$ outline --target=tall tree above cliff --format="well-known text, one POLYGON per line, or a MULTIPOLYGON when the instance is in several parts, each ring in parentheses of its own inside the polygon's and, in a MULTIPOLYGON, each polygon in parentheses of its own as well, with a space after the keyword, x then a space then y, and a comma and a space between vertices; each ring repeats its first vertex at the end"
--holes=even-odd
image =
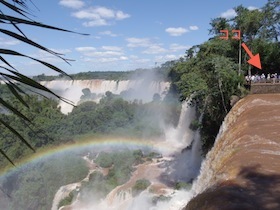
MULTIPOLYGON (((31 0, 0 0, 1 9, 0 10, 0 33, 11 38, 12 39, 24 43, 30 47, 34 47, 57 57, 68 63, 70 60, 66 58, 61 54, 49 49, 41 44, 29 39, 21 28, 20 25, 25 25, 43 28, 51 30, 76 33, 71 31, 48 25, 34 21, 31 14, 30 15, 29 5, 36 7, 31 0)), ((44 91, 49 93, 64 101, 71 103, 50 90, 34 80, 19 72, 23 69, 16 69, 6 57, 12 56, 17 57, 23 57, 39 63, 61 74, 68 76, 64 71, 50 63, 44 61, 17 51, 6 48, 0 48, 0 82, 6 84, 6 85, 13 96, 28 108, 29 106, 24 99, 23 95, 27 94, 23 90, 23 86, 31 88, 36 91, 44 91)), ((5 108, 9 112, 14 114, 28 123, 33 123, 6 99, 0 97, 0 106, 5 108)), ((3 119, 0 118, 0 123, 7 128, 20 140, 32 150, 35 151, 33 147, 24 139, 20 133, 3 119)), ((0 147, 0 153, 7 159, 12 162, 2 149, 0 147)))
POLYGON ((212 19, 210 23, 211 27, 209 31, 211 35, 212 34, 218 36, 220 35, 220 30, 227 29, 230 31, 232 29, 236 29, 241 31, 242 39, 245 42, 250 42, 256 38, 266 39, 268 41, 278 41, 280 32, 280 0, 269 0, 263 7, 258 9, 256 8, 247 8, 241 5, 234 8, 236 16, 232 18, 224 18, 220 17, 212 19))

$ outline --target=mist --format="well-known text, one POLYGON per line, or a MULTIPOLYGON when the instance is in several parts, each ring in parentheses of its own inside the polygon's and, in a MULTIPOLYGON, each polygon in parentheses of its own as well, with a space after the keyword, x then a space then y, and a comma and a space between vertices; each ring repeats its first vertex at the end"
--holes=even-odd
MULTIPOLYGON (((131 75, 129 79, 119 80, 105 80, 101 79, 85 80, 74 80, 60 79, 49 81, 41 81, 40 83, 48 88, 52 90, 59 95, 71 101, 74 105, 78 105, 80 103, 84 101, 93 101, 98 103, 105 95, 108 91, 113 94, 118 95, 124 99, 130 101, 136 100, 145 103, 153 101, 154 99, 159 100, 163 99, 167 93, 169 89, 170 83, 166 81, 158 79, 157 73, 153 70, 144 70, 146 71, 136 72, 131 75), (86 88, 87 94, 82 93, 86 88)), ((60 100, 59 105, 61 108, 62 113, 66 114, 72 111, 73 108, 74 107, 60 100)))

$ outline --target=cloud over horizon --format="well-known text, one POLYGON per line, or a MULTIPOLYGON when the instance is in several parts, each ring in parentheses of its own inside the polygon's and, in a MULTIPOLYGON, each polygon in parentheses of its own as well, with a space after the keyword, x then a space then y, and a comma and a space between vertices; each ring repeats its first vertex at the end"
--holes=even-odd
POLYGON ((222 15, 219 15, 223 18, 226 18, 227 19, 235 17, 237 14, 234 9, 228 9, 228 10, 220 14, 222 15))
POLYGON ((192 26, 190 26, 189 29, 193 31, 198 30, 200 28, 198 26, 194 25, 192 26))
POLYGON ((171 36, 180 36, 189 31, 185 28, 181 27, 176 28, 170 27, 164 30, 171 36))
POLYGON ((85 3, 83 1, 79 0, 60 0, 59 3, 60 5, 74 9, 79 9, 85 6, 85 3))
POLYGON ((83 26, 88 27, 103 26, 110 25, 115 21, 117 21, 125 19, 130 17, 130 15, 126 13, 122 12, 124 11, 110 9, 106 7, 99 6, 97 7, 92 7, 85 9, 80 10, 76 12, 72 13, 72 17, 73 16, 79 19, 83 19, 88 20, 82 24, 85 25, 83 26))

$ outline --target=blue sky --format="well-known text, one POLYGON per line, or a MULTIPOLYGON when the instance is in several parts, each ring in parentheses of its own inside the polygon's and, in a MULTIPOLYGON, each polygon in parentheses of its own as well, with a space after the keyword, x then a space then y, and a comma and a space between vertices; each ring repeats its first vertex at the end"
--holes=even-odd
MULTIPOLYGON (((22 27, 25 33, 33 40, 38 42, 51 49, 64 54, 66 58, 75 60, 69 65, 60 60, 41 51, 14 40, 0 33, 0 48, 9 48, 52 63, 61 68, 70 74, 85 71, 122 71, 133 70, 137 68, 151 68, 168 60, 173 60, 182 56, 189 47, 206 41, 209 37, 210 20, 219 16, 230 17, 235 15, 232 8, 241 4, 250 9, 261 8, 268 1, 239 0, 231 1, 211 0, 164 0, 160 1, 155 0, 49 0, 33 1, 39 10, 30 4, 30 10, 34 16, 34 20, 78 32, 91 34, 86 36, 30 27, 22 27)), ((19 70, 28 75, 35 75, 43 73, 48 75, 56 73, 28 59, 17 59, 10 57, 5 57, 19 70)))

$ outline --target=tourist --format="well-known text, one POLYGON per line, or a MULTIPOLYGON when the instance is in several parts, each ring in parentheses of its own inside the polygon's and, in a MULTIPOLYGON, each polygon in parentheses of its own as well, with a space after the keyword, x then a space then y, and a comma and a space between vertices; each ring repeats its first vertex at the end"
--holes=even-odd
POLYGON ((269 72, 267 75, 267 82, 270 82, 271 77, 269 72))
POLYGON ((265 74, 263 72, 261 75, 261 82, 265 82, 265 74))

